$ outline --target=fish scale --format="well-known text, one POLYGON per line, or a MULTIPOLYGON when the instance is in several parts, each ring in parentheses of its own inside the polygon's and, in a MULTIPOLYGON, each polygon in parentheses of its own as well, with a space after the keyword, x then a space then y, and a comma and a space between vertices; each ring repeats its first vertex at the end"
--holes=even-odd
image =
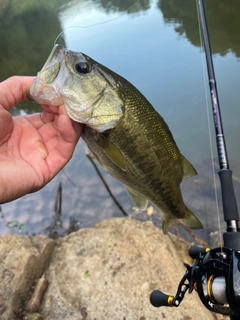
POLYGON ((177 219, 190 228, 202 228, 201 223, 185 205, 183 201, 180 187, 181 179, 195 175, 196 171, 180 152, 165 121, 155 110, 149 102, 132 84, 122 77, 84 54, 71 51, 59 45, 55 45, 47 61, 32 84, 29 94, 30 98, 40 103, 53 105, 64 104, 69 117, 74 120, 85 124, 82 137, 97 160, 111 175, 125 185, 135 205, 143 209, 149 200, 159 209, 163 217, 163 232, 167 233, 169 226, 177 219), (51 79, 47 79, 47 74, 51 74, 51 79))
POLYGON ((141 196, 152 202, 162 213, 165 219, 169 224, 177 218, 184 219, 186 216, 186 212, 179 186, 183 178, 183 170, 181 154, 177 147, 170 131, 163 119, 153 108, 147 100, 141 95, 139 91, 126 81, 122 80, 123 88, 123 95, 127 97, 125 102, 124 117, 116 127, 111 130, 108 140, 124 153, 127 169, 125 172, 115 165, 98 145, 96 136, 98 133, 86 126, 83 132, 83 139, 100 160, 100 161, 111 175, 121 182, 128 188, 135 191, 141 196), (140 127, 136 131, 136 126, 140 127), (166 141, 162 145, 161 141, 166 141))

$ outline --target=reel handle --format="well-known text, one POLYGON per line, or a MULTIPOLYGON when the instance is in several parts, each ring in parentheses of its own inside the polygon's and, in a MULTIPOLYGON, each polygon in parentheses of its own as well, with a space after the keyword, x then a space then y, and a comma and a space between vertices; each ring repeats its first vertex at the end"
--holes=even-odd
POLYGON ((198 256, 203 256, 204 254, 210 250, 210 248, 201 247, 194 245, 192 245, 189 250, 189 256, 193 259, 197 259, 200 257, 198 256))
POLYGON ((151 294, 150 297, 150 301, 151 303, 154 307, 169 306, 171 307, 174 306, 173 301, 174 297, 170 295, 165 294, 162 292, 158 290, 154 290, 151 294))

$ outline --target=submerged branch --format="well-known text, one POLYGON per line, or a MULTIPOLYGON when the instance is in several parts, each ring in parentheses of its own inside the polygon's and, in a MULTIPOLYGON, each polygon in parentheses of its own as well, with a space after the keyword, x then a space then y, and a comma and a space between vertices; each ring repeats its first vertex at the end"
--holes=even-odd
POLYGON ((182 223, 179 221, 177 221, 176 224, 180 226, 186 231, 188 232, 193 239, 199 243, 199 245, 203 246, 204 247, 209 247, 209 245, 202 239, 194 233, 191 229, 187 227, 182 223))
POLYGON ((68 175, 65 171, 64 169, 61 170, 62 172, 65 176, 70 182, 70 184, 71 182, 73 186, 76 187, 78 186, 75 184, 75 183, 68 175))
POLYGON ((128 216, 128 215, 121 205, 119 203, 115 197, 112 193, 106 182, 98 168, 94 161, 90 155, 86 153, 86 155, 92 164, 98 175, 104 185, 110 196, 119 209, 124 215, 124 216, 128 216))
POLYGON ((55 216, 58 220, 60 218, 62 211, 62 188, 61 181, 58 186, 57 193, 56 193, 54 209, 55 216))

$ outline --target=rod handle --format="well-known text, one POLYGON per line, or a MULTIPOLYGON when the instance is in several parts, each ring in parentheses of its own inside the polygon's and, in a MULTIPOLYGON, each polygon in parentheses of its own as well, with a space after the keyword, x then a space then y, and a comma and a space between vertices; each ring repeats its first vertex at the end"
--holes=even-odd
POLYGON ((222 197, 223 206, 224 218, 225 221, 233 220, 238 221, 239 219, 238 211, 237 206, 236 200, 233 187, 232 176, 232 171, 227 169, 224 169, 219 171, 219 175, 221 183, 222 197))

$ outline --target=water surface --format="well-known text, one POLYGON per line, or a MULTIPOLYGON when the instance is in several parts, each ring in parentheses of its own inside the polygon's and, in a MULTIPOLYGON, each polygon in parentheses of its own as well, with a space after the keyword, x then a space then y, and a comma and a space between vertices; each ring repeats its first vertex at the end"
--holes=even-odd
MULTIPOLYGON (((202 221, 207 233, 218 229, 209 133, 212 133, 213 155, 215 163, 214 170, 219 198, 220 212, 222 218, 219 183, 217 174, 218 164, 206 72, 205 58, 200 43, 196 4, 191 0, 154 1, 140 0, 133 9, 126 11, 135 1, 100 0, 74 1, 55 0, 50 2, 33 0, 12 1, 2 0, 0 4, 0 53, 0 82, 12 75, 34 75, 40 70, 51 50, 55 39, 61 31, 66 30, 58 41, 69 49, 83 52, 129 80, 142 92, 164 118, 168 124, 181 151, 196 168, 199 176, 187 180, 182 183, 183 196, 187 205, 202 221), (210 130, 208 124, 207 105, 209 109, 210 130), (81 26, 81 28, 68 28, 73 26, 81 26)), ((80 141, 71 160, 62 172, 40 191, 2 206, 3 217, 0 221, 0 233, 19 232, 17 228, 6 227, 7 222, 17 220, 19 224, 25 224, 29 234, 43 234, 51 223, 54 212, 55 195, 59 182, 62 182, 63 192, 62 220, 64 228, 68 227, 70 217, 79 221, 81 227, 86 227, 106 218, 122 215, 110 197, 85 154, 85 144, 80 141), (66 177, 65 172, 73 180, 75 185, 66 177)), ((237 198, 240 192, 240 148, 239 144, 240 128, 239 124, 240 114, 239 102, 240 94, 240 34, 240 3, 236 0, 204 0, 205 5, 218 87, 230 164, 234 174, 234 181, 237 198)), ((133 205, 124 187, 102 170, 101 171, 112 191, 127 212, 132 212, 133 205)), ((28 101, 11 110, 13 114, 26 114, 40 111, 39 106, 28 101)), ((225 225, 221 217, 221 228, 225 229, 225 225)))

